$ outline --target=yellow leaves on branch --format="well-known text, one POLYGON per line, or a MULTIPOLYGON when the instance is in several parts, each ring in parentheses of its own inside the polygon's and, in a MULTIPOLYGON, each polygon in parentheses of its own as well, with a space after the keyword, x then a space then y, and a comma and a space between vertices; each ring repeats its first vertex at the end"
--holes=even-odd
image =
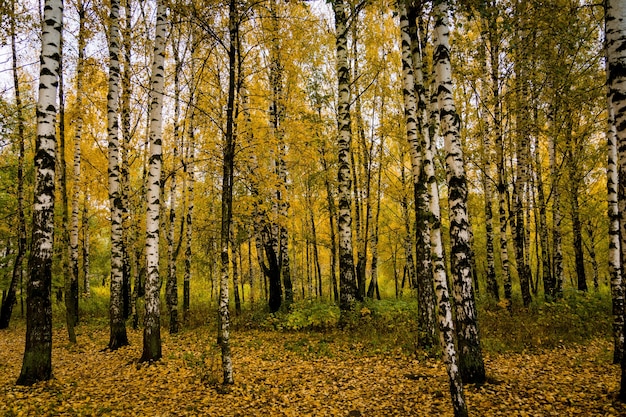
MULTIPOLYGON (((213 329, 201 328, 187 331, 175 336, 163 335, 164 359, 152 365, 136 364, 141 352, 141 331, 130 331, 131 346, 112 352, 100 350, 107 344, 108 330, 81 325, 77 346, 68 345, 62 328, 54 334, 53 363, 55 379, 29 387, 14 386, 20 367, 24 335, 24 327, 0 332, 0 416, 91 415, 121 416, 136 415, 165 416, 207 415, 214 416, 452 416, 446 372, 438 359, 418 359, 421 355, 408 355, 400 350, 376 351, 344 333, 315 333, 243 331, 234 334, 232 340, 235 369, 235 385, 225 391, 218 389, 221 378, 219 349, 215 347, 213 329)), ((619 379, 619 367, 611 364, 611 344, 605 340, 597 340, 586 346, 563 347, 539 352, 486 356, 489 381, 486 385, 465 387, 471 416, 501 416, 626 415, 626 407, 614 401, 619 379)))

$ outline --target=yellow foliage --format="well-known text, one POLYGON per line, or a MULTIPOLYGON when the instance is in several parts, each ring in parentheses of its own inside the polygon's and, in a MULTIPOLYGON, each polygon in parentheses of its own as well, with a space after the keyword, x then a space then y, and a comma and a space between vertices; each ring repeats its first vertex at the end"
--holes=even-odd
MULTIPOLYGON (((283 333, 256 331, 235 332, 232 338, 235 369, 235 385, 226 390, 220 388, 220 354, 214 342, 214 328, 200 328, 173 336, 163 334, 163 359, 153 365, 133 364, 141 354, 141 331, 129 331, 131 345, 112 352, 100 350, 107 344, 108 330, 82 326, 78 328, 78 345, 67 345, 63 328, 54 332, 53 355, 54 379, 27 388, 13 385, 19 373, 24 340, 24 326, 0 332, 0 415, 9 416, 75 415, 140 416, 263 416, 392 416, 452 416, 446 373, 442 363, 438 358, 421 359, 394 351, 373 353, 341 334, 283 333)), ((586 346, 562 347, 552 351, 487 356, 488 382, 480 386, 466 386, 466 395, 471 415, 481 416, 538 415, 625 415, 626 407, 613 401, 620 369, 610 364, 608 341, 594 341, 586 346)))

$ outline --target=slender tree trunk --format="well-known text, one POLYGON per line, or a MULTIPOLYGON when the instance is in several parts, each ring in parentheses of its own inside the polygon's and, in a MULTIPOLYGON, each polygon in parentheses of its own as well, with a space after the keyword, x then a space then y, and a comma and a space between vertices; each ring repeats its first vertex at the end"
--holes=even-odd
POLYGON ((88 195, 87 191, 84 192, 82 216, 81 220, 83 235, 83 245, 82 249, 83 271, 84 287, 83 291, 86 296, 90 296, 90 243, 89 225, 88 204, 88 195))
POLYGON ((580 218, 580 211, 578 197, 579 187, 571 186, 576 189, 573 190, 571 203, 572 225, 573 231, 575 260, 577 281, 577 290, 586 292, 588 289, 585 270, 582 230, 582 222, 580 218))
POLYGON ((248 265, 249 283, 250 289, 249 298, 251 307, 254 307, 255 301, 254 270, 252 264, 252 240, 250 236, 247 243, 248 261, 248 265))
POLYGON ((596 227, 591 220, 588 220, 586 224, 586 231, 589 239, 589 243, 586 247, 589 253, 590 261, 592 265, 594 290, 597 292, 599 288, 599 265, 597 260, 596 249, 597 245, 596 238, 596 227))
MULTIPOLYGON (((280 280, 280 255, 275 230, 278 230, 276 223, 268 224, 267 215, 263 207, 260 195, 260 185, 257 178, 258 162, 255 154, 253 153, 250 158, 249 164, 248 168, 250 172, 251 184, 251 192, 253 199, 253 224, 257 256, 258 263, 262 270, 264 278, 266 298, 268 302, 269 309, 272 314, 279 310, 282 303, 282 288, 280 280), (269 285, 266 284, 269 279, 269 285)), ((251 129, 251 121, 248 102, 247 93, 243 92, 241 100, 246 124, 246 133, 249 137, 249 142, 253 143, 253 135, 251 129)))
POLYGON ((18 284, 22 283, 23 273, 23 261, 26 250, 26 223, 24 209, 24 160, 25 148, 24 123, 17 67, 17 58, 15 17, 15 0, 11 1, 11 15, 10 19, 13 85, 15 97, 15 103, 17 114, 17 133, 18 153, 17 176, 17 196, 18 238, 17 253, 14 261, 11 281, 6 295, 3 294, 2 306, 0 310, 0 329, 4 329, 8 328, 12 314, 13 308, 16 302, 16 295, 18 284))
POLYGON ((491 178, 489 178, 489 174, 491 171, 490 163, 486 161, 485 166, 486 172, 482 176, 484 195, 485 230, 486 240, 486 249, 487 265, 486 282, 487 292, 495 301, 499 301, 499 286, 496 275, 495 266, 494 236, 493 225, 493 211, 491 178))
POLYGON ((66 140, 65 129, 65 95, 63 61, 64 37, 62 32, 60 45, 61 53, 59 60, 58 97, 58 129, 57 176, 58 185, 60 189, 61 199, 61 231, 57 234, 59 241, 59 253, 64 281, 63 289, 59 288, 59 294, 65 293, 66 321, 68 336, 70 343, 76 343, 75 325, 77 324, 78 316, 78 300, 77 281, 72 287, 72 277, 69 268, 69 201, 67 187, 67 177, 66 148, 65 144, 66 140))
MULTIPOLYGON (((79 0, 77 6, 79 18, 78 49, 78 53, 76 83, 76 106, 78 110, 75 119, 73 178, 71 209, 71 221, 69 243, 69 258, 70 262, 69 273, 70 277, 69 282, 69 290, 66 296, 66 303, 68 310, 68 316, 73 318, 72 326, 78 323, 78 305, 79 259, 79 251, 78 247, 79 235, 79 209, 81 181, 81 140, 83 124, 83 116, 81 111, 83 103, 83 75, 85 40, 85 17, 86 13, 82 0, 79 0)), ((73 338, 75 341, 75 333, 73 338)))
POLYGON ((317 232, 314 213, 313 202, 311 196, 311 180, 310 176, 307 181, 307 208, 311 230, 311 242, 313 250, 313 262, 315 267, 316 287, 316 293, 319 298, 323 298, 322 278, 318 247, 317 232))
POLYGON ((324 146, 322 144, 321 151, 321 161, 324 174, 325 172, 324 178, 329 214, 329 223, 331 262, 330 269, 331 283, 331 292, 336 303, 339 301, 339 295, 337 278, 336 274, 337 268, 337 241, 335 225, 335 219, 337 215, 336 211, 334 198, 329 177, 328 178, 329 167, 326 159, 324 146))
POLYGON ((150 152, 147 187, 146 244, 145 314, 144 318, 143 349, 140 362, 151 362, 159 360, 162 356, 160 326, 160 308, 159 235, 161 200, 162 140, 162 116, 163 104, 165 48, 167 24, 167 7, 161 0, 157 0, 156 27, 151 77, 151 101, 149 118, 150 122, 149 134, 150 152))
POLYGON ((179 149, 181 140, 180 125, 180 85, 181 61, 179 53, 180 37, 180 31, 172 42, 175 66, 174 71, 174 127, 173 136, 174 142, 172 152, 173 158, 172 169, 170 177, 169 202, 169 225, 167 237, 168 251, 168 274, 166 286, 166 302, 169 315, 169 330, 171 334, 178 333, 178 293, 177 270, 176 264, 178 252, 175 248, 176 211, 177 201, 177 181, 178 177, 177 173, 179 162, 179 149))
POLYGON ((238 24, 239 20, 236 1, 231 0, 229 4, 229 75, 228 98, 226 114, 226 132, 223 150, 223 168, 221 214, 221 232, 220 239, 221 261, 221 275, 218 314, 218 343, 221 349, 222 359, 223 385, 229 385, 234 383, 230 343, 229 286, 229 249, 230 229, 232 225, 232 212, 233 178, 235 144, 234 135, 234 124, 236 79, 238 24))
POLYGON ((239 245, 238 250, 238 260, 241 273, 240 286, 241 304, 245 304, 245 282, 243 270, 244 266, 243 261, 243 256, 241 248, 243 242, 239 245))
POLYGON ((568 128, 567 135, 567 165, 569 176, 568 183, 570 194, 570 212, 572 224, 572 233, 577 283, 577 289, 580 291, 588 291, 585 269, 582 230, 582 222, 580 216, 580 204, 578 198, 581 182, 577 160, 576 160, 579 150, 574 140, 571 124, 567 123, 568 128))
MULTIPOLYGON (((495 265, 494 229, 493 222, 493 209, 492 164, 490 156, 492 144, 491 141, 491 135, 488 128, 484 131, 483 138, 483 143, 480 149, 480 155, 482 168, 481 183, 483 188, 484 200, 485 231, 486 247, 486 262, 487 266, 486 275, 486 289, 488 296, 497 302, 500 300, 499 287, 496 274, 495 265)), ((480 114, 477 114, 478 117, 485 117, 480 114)), ((486 119, 483 123, 489 123, 486 119)))
POLYGON ((509 261, 507 231, 507 189, 504 152, 502 109, 500 74, 500 45, 497 27, 497 21, 499 14, 495 8, 495 2, 489 5, 492 12, 489 16, 488 24, 489 30, 488 34, 490 43, 490 75, 493 94, 493 128, 495 135, 494 141, 496 157, 496 186, 498 197, 499 246, 500 252, 500 260, 504 293, 504 297, 507 302, 509 310, 511 309, 512 293, 512 285, 509 267, 509 261))
MULTIPOLYGON (((193 223, 195 172, 195 93, 193 87, 190 93, 188 109, 189 107, 188 132, 185 165, 185 171, 187 183, 187 208, 185 221, 186 225, 184 267, 183 292, 183 317, 186 322, 189 316, 190 302, 190 284, 192 275, 191 271, 192 249, 193 232, 192 227, 193 223)), ((191 50, 191 71, 194 75, 194 49, 191 50)))
MULTIPOLYGON (((437 338, 436 312, 431 241, 431 225, 432 219, 429 208, 431 197, 427 181, 426 169, 421 167, 418 178, 414 178, 414 194, 416 222, 416 258, 418 266, 417 271, 418 309, 418 328, 420 332, 418 342, 422 347, 435 346, 437 338)), ((424 48, 420 43, 420 37, 425 38, 425 34, 421 33, 425 30, 419 9, 413 3, 408 9, 408 30, 410 40, 412 64, 410 68, 414 71, 414 91, 416 95, 416 126, 418 130, 418 146, 422 155, 424 155, 427 144, 430 140, 430 129, 424 72, 424 61, 422 55, 424 48)))
MULTIPOLYGON (((530 86, 528 62, 529 57, 518 48, 514 54, 513 68, 516 74, 515 81, 517 96, 514 110, 516 114, 515 125, 517 132, 515 136, 516 176, 513 188, 513 198, 512 229, 514 233, 514 245, 517 270, 522 297, 523 305, 527 308, 532 300, 530 285, 532 280, 532 276, 528 261, 530 223, 525 222, 525 216, 528 205, 524 204, 527 200, 529 178, 530 156, 530 149, 531 115, 530 108, 532 100, 530 93, 530 86)), ((522 21, 520 26, 517 30, 519 39, 525 39, 530 38, 532 44, 534 33, 528 33, 527 25, 528 5, 527 0, 522 0, 515 3, 514 12, 518 14, 522 21)))
POLYGON ((272 101, 270 113, 272 131, 277 143, 277 157, 275 163, 278 182, 276 190, 276 208, 279 220, 275 228, 277 232, 277 241, 279 248, 279 257, 280 273, 282 277, 284 289, 284 296, 286 307, 293 303, 293 293, 288 246, 289 240, 289 233, 287 225, 289 204, 287 198, 288 175, 285 162, 286 147, 284 140, 284 130, 283 123, 285 116, 284 94, 283 90, 284 66, 281 51, 281 40, 280 35, 281 27, 279 11, 279 2, 272 0, 270 4, 271 29, 271 47, 270 82, 272 91, 271 96, 272 101))
MULTIPOLYGON (((423 151, 418 135, 418 129, 417 120, 418 114, 416 93, 415 88, 414 66, 411 47, 410 26, 406 3, 402 2, 400 6, 400 23, 402 46, 403 91, 406 125, 406 133, 409 146, 414 195, 416 197, 418 193, 417 189, 420 183, 420 174, 423 169, 422 153, 423 151)), ((410 240, 410 223, 408 215, 408 202, 403 192, 401 204, 403 210, 405 226, 407 233, 405 240, 406 261, 405 266, 407 274, 412 285, 418 280, 414 278, 414 270, 412 254, 412 250, 407 244, 410 240)), ((401 169, 401 181, 403 185, 405 181, 404 174, 404 167, 402 164, 401 169)), ((416 221, 423 220, 417 217, 418 208, 416 205, 416 221)), ((418 252, 422 245, 417 244, 418 252)), ((418 240, 420 236, 418 231, 418 240)))
MULTIPOLYGON (((413 252, 413 243, 414 241, 411 236, 412 229, 409 211, 409 204, 406 192, 406 178, 404 162, 404 152, 401 152, 400 161, 401 159, 400 175, 402 192, 400 204, 402 211, 402 215, 404 226, 404 235, 403 244, 405 255, 405 269, 412 287, 418 287, 418 280, 415 266, 415 262, 413 252)), ((422 304, 418 302, 418 308, 422 309, 422 304)), ((415 184, 413 183, 411 189, 415 190, 415 184)), ((418 243, 416 247, 420 247, 418 243)), ((416 194, 414 190, 413 194, 416 194)))
MULTIPOLYGON (((367 298, 373 298, 375 292, 377 300, 381 300, 378 282, 378 252, 379 230, 379 224, 382 190, 381 191, 382 177, 382 168, 384 160, 384 136, 380 136, 378 149, 379 163, 377 173, 376 206, 376 213, 374 219, 374 229, 372 239, 372 247, 371 278, 367 293, 367 298)), ((385 106, 383 97, 381 105, 381 119, 383 119, 385 106)))
MULTIPOLYGON (((556 149, 556 134, 553 139, 549 141, 549 157, 552 185, 552 220, 553 268, 553 282, 554 298, 558 299, 562 297, 563 287, 563 257, 562 246, 561 223, 562 217, 560 205, 561 198, 560 194, 559 177, 556 149)), ((554 120, 551 122, 554 124, 554 120)))
POLYGON ((443 0, 436 7, 436 12, 433 65, 436 69, 437 84, 441 131, 445 141, 447 174, 449 193, 450 235, 451 243, 451 259, 454 291, 458 347, 460 352, 459 357, 460 372, 464 382, 481 383, 485 381, 485 372, 478 330, 477 315, 472 284, 470 234, 467 207, 467 183, 460 140, 460 119, 455 107, 452 95, 452 81, 450 67, 449 34, 448 25, 448 0, 443 0))
POLYGON ((30 278, 27 285, 26 340, 21 371, 17 381, 17 385, 31 385, 36 382, 50 379, 52 375, 52 310, 51 295, 52 273, 51 269, 54 237, 55 168, 56 158, 56 138, 55 119, 57 111, 56 101, 61 51, 60 47, 63 22, 63 2, 59 0, 45 0, 40 66, 39 92, 37 106, 37 137, 34 160, 35 168, 35 179, 31 249, 29 261, 30 278))
POLYGON ((138 221, 137 212, 131 213, 131 201, 130 178, 129 153, 132 138, 131 125, 131 97, 132 93, 131 80, 131 55, 132 19, 131 0, 125 0, 124 5, 125 14, 124 19, 125 24, 122 31, 123 57, 123 70, 121 76, 122 93, 120 99, 121 126, 122 140, 120 148, 121 156, 120 177, 122 214, 122 256, 123 260, 122 282, 124 306, 124 314, 125 320, 132 316, 134 330, 138 327, 137 302, 140 291, 139 284, 140 268, 136 250, 139 245, 138 221), (131 280, 133 285, 131 290, 131 280))
POLYGON ((546 204, 544 192, 543 179, 541 171, 541 164, 539 154, 539 149, 535 149, 535 167, 537 188, 536 192, 538 203, 538 209, 539 213, 538 220, 538 232, 540 240, 541 253, 542 273, 544 292, 544 299, 547 301, 552 299, 554 292, 549 249, 548 227, 547 223, 546 204))
POLYGON ((231 225, 230 235, 230 239, 232 258, 233 291, 233 295, 235 304, 235 314, 241 314, 241 301, 239 289, 240 278, 238 261, 239 257, 239 245, 236 236, 234 225, 231 225))
POLYGON ((114 350, 129 343, 127 336, 124 316, 123 293, 122 222, 121 213, 120 179, 119 125, 118 121, 119 113, 119 92, 120 70, 119 62, 120 42, 119 16, 120 10, 119 0, 113 0, 111 4, 109 42, 110 69, 109 74, 109 90, 107 98, 109 155, 109 165, 108 169, 109 181, 109 193, 111 220, 111 268, 109 313, 110 317, 110 336, 108 348, 114 350))
POLYGON ((122 291, 124 318, 128 319, 136 308, 136 300, 131 289, 132 262, 130 258, 133 244, 131 233, 133 227, 130 214, 130 170, 128 157, 131 140, 131 96, 132 92, 131 81, 131 37, 132 29, 131 0, 125 0, 124 4, 125 14, 124 18, 125 26, 121 32, 123 49, 123 70, 121 74, 121 84, 122 90, 120 98, 121 129, 122 139, 120 145, 121 164, 120 169, 120 193, 122 228, 122 247, 121 245, 123 263, 122 276, 122 291))
MULTIPOLYGON (((145 139, 142 154, 141 179, 140 183, 144 185, 140 190, 136 203, 132 206, 134 210, 133 217, 137 219, 132 225, 133 239, 135 243, 134 250, 135 272, 133 278, 134 281, 132 306, 132 321, 133 329, 138 329, 139 323, 139 318, 138 301, 141 296, 145 298, 146 288, 147 267, 146 250, 146 243, 145 239, 146 233, 144 229, 140 227, 139 222, 143 213, 147 213, 147 192, 146 187, 148 183, 148 163, 150 148, 150 117, 147 117, 145 127, 145 139)), ((148 220, 144 220, 145 225, 148 220)))
POLYGON ((366 295, 367 256, 369 240, 369 232, 371 220, 371 179, 372 173, 370 148, 366 141, 362 112, 361 95, 359 84, 360 77, 358 44, 359 36, 359 11, 354 3, 350 3, 352 21, 350 25, 352 40, 352 87, 354 98, 354 111, 356 146, 352 146, 351 161, 353 178, 354 214, 357 263, 355 267, 356 280, 358 292, 358 299, 362 300, 366 295))
MULTIPOLYGON (((480 150, 481 154, 482 174, 481 178, 484 195, 485 232, 487 269, 486 274, 486 290, 490 297, 496 301, 500 301, 499 288, 495 266, 495 247, 494 242, 495 238, 493 217, 494 215, 493 210, 494 176, 492 158, 492 135, 489 128, 496 125, 479 111, 477 106, 477 116, 483 119, 486 126, 484 131, 483 142, 480 150)), ((497 32, 497 27, 495 26, 494 9, 492 4, 486 3, 482 24, 486 29, 482 36, 485 37, 485 53, 482 65, 485 74, 489 74, 488 64, 492 54, 497 54, 497 46, 493 40, 497 32)), ((485 96, 488 96, 490 91, 495 90, 496 86, 491 86, 485 78, 483 85, 485 96)))
POLYGON ((358 297, 358 292, 354 264, 352 238, 352 203, 351 199, 352 179, 352 170, 350 158, 352 133, 351 129, 350 106, 351 102, 350 93, 350 76, 347 57, 347 22, 346 11, 347 5, 341 0, 336 0, 332 3, 335 18, 336 42, 336 58, 338 85, 338 111, 337 115, 338 131, 338 221, 340 288, 340 311, 345 312, 352 309, 358 297))
POLYGON ((517 166, 517 177, 513 189, 513 215, 514 245, 518 276, 520 283, 523 305, 527 308, 531 302, 530 283, 530 278, 528 274, 528 267, 525 260, 526 256, 525 249, 525 235, 524 208, 523 202, 525 193, 525 167, 525 157, 520 156, 525 152, 518 143, 517 157, 518 161, 517 166))

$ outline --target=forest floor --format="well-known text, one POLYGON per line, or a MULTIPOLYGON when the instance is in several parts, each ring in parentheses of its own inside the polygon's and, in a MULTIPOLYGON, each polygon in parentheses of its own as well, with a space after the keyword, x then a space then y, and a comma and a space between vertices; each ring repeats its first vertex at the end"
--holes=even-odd
MULTIPOLYGON (((0 331, 0 416, 87 416, 298 416, 451 416, 452 412, 445 370, 441 361, 426 354, 408 354, 400 348, 381 350, 371 349, 343 332, 289 332, 250 330, 234 331, 232 337, 235 385, 226 393, 220 389, 220 357, 215 345, 213 328, 204 327, 188 330, 172 336, 163 331, 163 359, 152 365, 136 364, 141 352, 141 331, 128 330, 131 345, 112 352, 101 349, 108 343, 108 329, 85 325, 78 327, 78 343, 70 346, 63 328, 55 328, 53 339, 53 380, 28 387, 16 386, 24 347, 24 325, 18 324, 11 329, 0 331)), ((612 364, 612 345, 607 339, 595 339, 584 345, 573 345, 517 353, 485 354, 485 361, 489 382, 481 386, 466 385, 466 396, 471 416, 613 416, 626 415, 626 407, 615 400, 620 376, 619 366, 612 364)))

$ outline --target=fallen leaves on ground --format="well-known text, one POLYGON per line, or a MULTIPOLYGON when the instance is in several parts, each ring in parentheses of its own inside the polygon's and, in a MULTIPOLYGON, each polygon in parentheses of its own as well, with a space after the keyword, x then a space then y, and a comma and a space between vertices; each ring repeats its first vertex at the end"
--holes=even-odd
MULTIPOLYGON (((20 370, 24 344, 24 327, 0 331, 0 415, 5 416, 238 416, 452 416, 445 370, 440 360, 407 355, 400 350, 373 353, 345 334, 293 333, 250 331, 235 332, 231 338, 235 373, 235 385, 225 392, 220 389, 220 356, 211 329, 197 329, 185 331, 178 335, 163 334, 163 360, 151 365, 136 363, 141 354, 141 331, 128 331, 131 345, 112 352, 102 349, 108 342, 108 330, 86 326, 79 328, 78 343, 70 346, 62 329, 55 330, 53 349, 53 380, 26 387, 14 385, 20 370)), ((572 346, 531 353, 487 355, 485 359, 489 382, 481 386, 466 386, 466 394, 471 416, 626 416, 626 407, 615 400, 619 384, 619 366, 611 364, 611 343, 606 340, 595 340, 584 346, 572 346)))

